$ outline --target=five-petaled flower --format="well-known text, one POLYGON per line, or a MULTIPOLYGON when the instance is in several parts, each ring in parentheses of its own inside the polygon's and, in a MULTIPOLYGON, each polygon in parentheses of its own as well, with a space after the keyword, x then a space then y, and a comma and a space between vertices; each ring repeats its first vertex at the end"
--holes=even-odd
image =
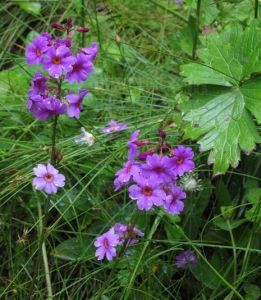
POLYGON ((119 243, 119 235, 115 234, 115 232, 114 228, 111 228, 109 231, 103 234, 99 237, 96 240, 94 244, 97 249, 95 253, 95 257, 96 256, 98 260, 103 260, 105 256, 110 262, 116 255, 116 247, 119 243))
POLYGON ((44 53, 48 50, 48 41, 46 37, 44 36, 39 36, 34 39, 31 44, 26 47, 26 54, 25 52, 26 59, 28 64, 39 64, 42 62, 43 54, 44 53))
POLYGON ((33 172, 36 176, 33 180, 33 186, 38 190, 44 190, 48 194, 52 194, 56 193, 59 187, 63 187, 65 184, 65 178, 63 174, 60 174, 58 170, 53 167, 49 162, 47 165, 43 164, 38 164, 37 167, 33 168, 33 172))
POLYGON ((76 61, 75 57, 73 57, 69 48, 65 46, 60 46, 57 48, 53 46, 48 49, 46 56, 43 59, 43 66, 49 73, 49 74, 55 78, 59 78, 63 73, 64 72, 69 72, 73 69, 73 65, 76 61))

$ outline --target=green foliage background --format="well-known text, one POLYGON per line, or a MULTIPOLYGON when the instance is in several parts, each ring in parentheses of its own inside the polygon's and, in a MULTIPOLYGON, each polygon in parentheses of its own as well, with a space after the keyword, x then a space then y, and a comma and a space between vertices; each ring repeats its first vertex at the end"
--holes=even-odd
POLYGON ((39 252, 39 220, 37 203, 44 205, 47 196, 32 189, 32 168, 38 163, 48 161, 50 153, 51 122, 38 122, 26 111, 27 91, 35 69, 27 66, 24 57, 24 47, 39 33, 50 30, 50 22, 72 17, 78 25, 86 25, 91 29, 87 35, 75 34, 74 39, 79 46, 98 41, 101 48, 95 64, 95 73, 80 87, 87 87, 90 92, 79 121, 62 116, 59 120, 57 145, 63 156, 58 168, 67 176, 66 187, 52 199, 45 231, 54 295, 55 299, 258 299, 260 295, 260 157, 259 147, 261 89, 260 68, 260 27, 257 12, 261 10, 254 0, 215 1, 211 0, 186 0, 183 6, 176 5, 174 0, 88 1, 16 1, 4 1, 0 8, 0 59, 1 146, 0 151, 1 184, 0 197, 0 299, 46 299, 44 270, 39 252), (136 206, 130 201, 126 189, 115 193, 113 187, 114 174, 127 158, 126 143, 132 131, 140 127, 142 137, 154 139, 158 126, 164 127, 172 144, 190 145, 196 152, 196 172, 200 179, 201 190, 188 194, 185 211, 180 217, 171 217, 158 210, 148 214, 140 213, 136 223, 145 233, 145 238, 137 245, 130 248, 118 263, 98 262, 94 256, 93 240, 116 222, 129 223, 136 206), (176 269, 174 257, 184 249, 193 249, 199 258, 198 266, 182 272, 176 269), (127 122, 129 130, 111 137, 102 135, 99 130, 110 119, 127 122), (81 125, 96 136, 96 144, 91 147, 75 145, 74 137, 80 134, 81 125))

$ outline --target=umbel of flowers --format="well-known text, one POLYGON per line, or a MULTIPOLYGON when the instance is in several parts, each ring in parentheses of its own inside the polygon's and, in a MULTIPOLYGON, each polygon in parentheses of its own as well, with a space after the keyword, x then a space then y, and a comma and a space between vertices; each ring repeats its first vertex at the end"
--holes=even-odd
MULTIPOLYGON (((115 191, 119 190, 124 186, 129 185, 128 190, 130 199, 136 202, 138 210, 148 211, 155 207, 160 207, 168 213, 172 215, 178 215, 184 210, 184 201, 186 194, 179 183, 183 175, 190 172, 194 169, 195 165, 193 160, 194 154, 191 148, 180 145, 174 147, 166 141, 166 134, 161 128, 158 130, 159 142, 147 140, 139 140, 139 129, 133 132, 130 139, 127 144, 128 148, 128 160, 123 164, 123 168, 116 172, 116 177, 114 181, 115 191)), ((116 248, 120 243, 120 235, 118 230, 114 227, 96 239, 95 245, 97 248, 96 255, 100 261, 106 256, 109 261, 116 255, 116 248)), ((132 225, 134 231, 138 229, 132 225)), ((138 236, 142 236, 140 230, 138 236)), ((131 241, 127 234, 127 240, 131 241)))
MULTIPOLYGON (((33 39, 32 43, 26 47, 26 60, 29 65, 39 65, 39 70, 34 74, 28 94, 27 108, 38 120, 46 120, 52 117, 56 118, 60 115, 66 113, 71 118, 80 118, 80 113, 83 108, 83 100, 88 93, 88 89, 74 90, 70 90, 65 93, 62 88, 62 84, 65 80, 70 83, 78 83, 86 81, 88 77, 93 71, 93 63, 98 51, 98 46, 95 41, 88 47, 79 49, 78 53, 73 53, 72 48, 72 33, 75 31, 82 32, 87 32, 88 28, 74 28, 72 20, 68 19, 65 24, 54 23, 53 27, 65 33, 65 38, 54 38, 48 33, 43 33, 39 36, 33 39)), ((44 190, 49 194, 56 193, 58 188, 64 186, 65 179, 49 162, 47 165, 39 164, 33 171, 36 177, 33 181, 34 187, 39 190, 44 190)), ((51 157, 51 163, 55 162, 54 157, 51 157)))

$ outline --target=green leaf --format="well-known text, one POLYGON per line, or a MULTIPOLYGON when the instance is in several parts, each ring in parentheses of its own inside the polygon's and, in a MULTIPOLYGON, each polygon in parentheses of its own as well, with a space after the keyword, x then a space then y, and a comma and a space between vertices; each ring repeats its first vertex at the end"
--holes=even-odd
POLYGON ((243 286, 243 288, 246 293, 245 299, 248 300, 255 300, 260 299, 261 292, 259 287, 256 285, 248 283, 245 283, 243 286))
POLYGON ((195 278, 202 283, 202 284, 211 289, 215 289, 216 286, 223 283, 222 282, 221 279, 217 276, 204 260, 199 260, 196 266, 191 267, 190 269, 195 278))
POLYGON ((38 2, 24 1, 22 1, 18 3, 20 7, 29 13, 35 15, 33 14, 38 15, 39 15, 41 10, 41 4, 38 2))
POLYGON ((93 240, 89 238, 78 236, 80 237, 73 238, 66 240, 61 243, 54 249, 52 254, 56 257, 64 260, 75 261, 85 261, 89 260, 94 257, 94 249, 93 240))
POLYGON ((225 220, 222 216, 214 219, 213 218, 213 223, 219 228, 226 231, 232 230, 238 227, 242 224, 246 222, 247 221, 246 219, 234 220, 225 220))
POLYGON ((234 28, 219 35, 215 34, 210 35, 206 43, 206 48, 201 51, 199 55, 202 61, 201 63, 192 63, 181 66, 181 74, 185 76, 184 81, 194 85, 205 85, 200 91, 193 92, 191 98, 193 105, 180 106, 185 113, 183 119, 186 123, 184 128, 185 138, 197 139, 202 151, 210 151, 208 162, 214 164, 214 173, 217 174, 226 172, 230 165, 236 167, 240 159, 240 151, 242 150, 249 154, 261 140, 256 127, 254 117, 259 124, 261 121, 261 78, 257 77, 253 79, 248 78, 253 72, 261 71, 261 63, 259 50, 261 46, 261 38, 257 24, 253 22, 250 27, 243 32, 239 26, 234 27, 234 28), (213 91, 213 86, 216 86, 218 93, 213 91))
POLYGON ((249 190, 246 196, 248 200, 251 204, 253 204, 252 208, 251 208, 245 212, 245 216, 248 220, 253 221, 254 221, 258 218, 261 217, 261 188, 253 188, 249 190))
POLYGON ((256 204, 260 203, 261 197, 261 188, 253 188, 249 190, 247 194, 247 198, 252 204, 256 204))

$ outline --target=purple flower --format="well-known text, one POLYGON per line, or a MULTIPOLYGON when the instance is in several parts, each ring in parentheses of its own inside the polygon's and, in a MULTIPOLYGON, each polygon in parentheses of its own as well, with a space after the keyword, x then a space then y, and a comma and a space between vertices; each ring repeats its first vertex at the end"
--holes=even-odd
POLYGON ((56 193, 58 188, 64 186, 65 184, 65 179, 64 175, 60 174, 59 173, 52 165, 48 163, 47 165, 43 164, 38 164, 37 167, 33 168, 33 171, 36 176, 33 180, 33 186, 38 190, 45 190, 45 192, 49 194, 56 193))
POLYGON ((116 191, 120 188, 128 183, 133 177, 137 176, 140 172, 140 170, 139 163, 132 161, 126 161, 128 162, 124 163, 124 167, 116 172, 116 175, 117 177, 114 182, 115 187, 115 191, 116 191))
POLYGON ((142 169, 143 173, 147 176, 155 176, 156 180, 159 182, 166 182, 172 180, 174 177, 173 173, 171 170, 171 161, 169 157, 165 156, 161 156, 157 154, 153 154, 152 156, 147 156, 146 161, 146 163, 142 165, 142 169))
POLYGON ((164 209, 169 213, 173 215, 178 215, 183 211, 184 207, 184 202, 180 200, 187 198, 186 197, 186 194, 181 188, 176 186, 170 194, 166 196, 166 198, 163 205, 164 209))
POLYGON ((50 47, 45 56, 43 59, 43 66, 49 73, 49 74, 55 78, 59 78, 63 73, 63 71, 67 71, 68 72, 72 70, 73 68, 73 64, 75 63, 75 59, 71 54, 70 49, 64 46, 60 46, 56 49, 53 45, 52 47, 50 47))
POLYGON ((69 48, 71 47, 71 39, 69 38, 65 38, 67 39, 58 39, 52 40, 52 46, 56 47, 56 48, 61 46, 65 46, 69 48))
POLYGON ((115 232, 119 237, 119 245, 123 245, 125 239, 128 239, 127 245, 125 246, 129 246, 134 244, 138 242, 139 240, 136 238, 144 236, 144 233, 136 227, 131 228, 131 227, 120 223, 116 223, 113 227, 115 231, 115 232))
POLYGON ((72 67, 72 71, 71 69, 66 75, 66 79, 70 82, 78 82, 85 81, 89 75, 93 72, 93 65, 89 58, 85 55, 81 53, 80 53, 76 55, 75 61, 72 67))
POLYGON ((140 132, 140 130, 138 130, 134 131, 131 135, 131 137, 127 144, 129 148, 129 150, 128 155, 129 159, 135 159, 133 158, 137 155, 139 147, 138 146, 136 142, 138 141, 138 137, 140 132))
POLYGON ((175 4, 178 6, 182 6, 183 4, 183 0, 175 0, 175 4))
POLYGON ((171 160, 173 171, 175 175, 182 176, 185 172, 189 172, 193 170, 195 166, 194 162, 193 161, 194 154, 191 148, 189 147, 185 147, 181 145, 180 145, 175 149, 174 150, 174 155, 172 159, 171 157, 171 160))
POLYGON ((69 103, 69 105, 67 108, 67 112, 69 117, 74 117, 78 119, 79 119, 80 115, 80 112, 83 107, 82 103, 85 96, 87 95, 88 91, 87 89, 81 89, 78 96, 78 94, 71 93, 66 97, 69 103))
POLYGON ((123 123, 118 123, 114 120, 110 120, 112 121, 109 121, 107 125, 109 126, 100 129, 102 132, 107 133, 112 133, 121 131, 126 129, 127 127, 127 125, 123 123))
POLYGON ((177 268, 182 269, 186 269, 187 267, 195 265, 197 262, 197 258, 193 251, 191 250, 187 250, 185 251, 184 251, 176 257, 176 264, 177 268))
POLYGON ((48 97, 48 96, 35 95, 34 97, 34 95, 28 98, 27 106, 28 110, 32 112, 34 116, 40 120, 45 120, 52 116, 61 114, 65 113, 66 109, 66 105, 62 103, 59 99, 52 96, 48 97))
POLYGON ((52 38, 51 34, 47 33, 48 32, 44 32, 42 33, 41 33, 40 37, 45 38, 47 38, 45 39, 49 42, 47 43, 50 43, 52 38))
POLYGON ((136 184, 130 186, 128 190, 129 192, 129 197, 134 200, 137 200, 137 205, 140 210, 145 210, 147 211, 151 209, 153 205, 154 205, 158 206, 163 204, 163 202, 166 197, 166 195, 159 185, 157 179, 154 177, 145 178, 141 176, 136 176, 135 179, 136 184))
POLYGON ((47 78, 42 75, 40 71, 37 71, 35 74, 33 79, 32 80, 32 87, 29 91, 29 95, 31 96, 34 95, 42 94, 46 92, 47 88, 48 87, 46 82, 47 80, 47 78))
POLYGON ((95 257, 96 256, 98 260, 103 260, 105 256, 109 261, 113 260, 111 259, 116 256, 116 246, 119 245, 119 235, 115 233, 114 228, 111 228, 109 231, 103 234, 99 237, 96 240, 94 244, 97 249, 95 253, 95 257))
POLYGON ((93 62, 96 57, 97 54, 99 49, 98 46, 99 45, 95 42, 93 42, 90 47, 83 48, 82 51, 88 58, 89 60, 93 62))
POLYGON ((33 40, 31 44, 26 47, 26 54, 25 52, 26 59, 28 64, 38 64, 42 62, 42 56, 48 49, 48 41, 46 37, 44 36, 40 36, 33 39, 33 40))

